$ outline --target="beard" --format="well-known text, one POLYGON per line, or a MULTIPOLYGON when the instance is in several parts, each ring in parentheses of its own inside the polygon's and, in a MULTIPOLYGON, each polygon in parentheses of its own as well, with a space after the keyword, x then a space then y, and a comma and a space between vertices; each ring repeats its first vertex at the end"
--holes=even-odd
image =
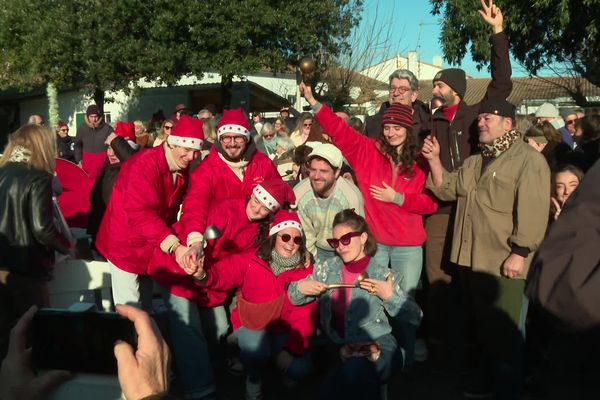
POLYGON ((336 179, 335 179, 330 182, 319 181, 319 183, 323 183, 322 187, 318 189, 317 189, 313 183, 313 181, 311 181, 311 186, 315 194, 319 196, 320 197, 324 197, 325 194, 335 185, 336 179))

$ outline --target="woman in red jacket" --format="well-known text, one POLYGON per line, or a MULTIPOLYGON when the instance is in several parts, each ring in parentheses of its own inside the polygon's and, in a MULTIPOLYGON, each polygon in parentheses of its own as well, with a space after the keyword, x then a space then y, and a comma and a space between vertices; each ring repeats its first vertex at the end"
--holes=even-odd
MULTIPOLYGON (((376 141, 358 133, 327 107, 317 102, 313 96, 311 88, 301 82, 300 89, 306 99, 316 112, 314 116, 353 168, 364 200, 365 217, 378 245, 378 251, 374 257, 380 265, 386 266, 390 265, 404 292, 413 297, 419 280, 422 267, 422 246, 426 238, 422 215, 430 214, 437 210, 437 202, 424 189, 427 167, 419 155, 417 133, 413 131, 413 107, 400 104, 392 104, 384 113, 382 123, 382 134, 376 141)), ((410 343, 404 343, 407 348, 407 363, 412 362, 412 339, 408 339, 410 343)), ((410 337, 414 332, 404 332, 410 337)))
MULTIPOLYGON (((180 267, 173 254, 166 254, 158 249, 154 253, 147 272, 160 286, 160 291, 167 307, 171 335, 169 344, 173 352, 178 375, 186 395, 203 396, 215 390, 214 385, 210 386, 206 382, 213 382, 207 342, 215 344, 228 332, 229 326, 226 310, 222 305, 230 294, 228 290, 199 291, 192 277, 185 271, 194 272, 197 266, 195 258, 193 264, 186 265, 186 270, 180 267), (202 380, 198 379, 199 375, 203 376, 202 380)), ((258 239, 265 239, 274 213, 287 203, 294 203, 293 191, 280 178, 256 185, 250 197, 246 199, 231 199, 220 203, 218 209, 211 211, 207 225, 215 225, 221 232, 221 237, 207 241, 204 251, 204 267, 209 271, 216 267, 215 263, 223 258, 256 248, 258 239)), ((176 223, 173 228, 179 237, 182 245, 186 245, 185 238, 182 234, 181 223, 176 223)))
POLYGON ((240 349, 241 358, 247 372, 246 385, 246 399, 257 399, 262 398, 261 382, 264 369, 269 359, 275 356, 277 366, 288 377, 295 380, 305 377, 313 368, 307 350, 309 346, 309 339, 314 330, 316 321, 316 302, 300 306, 293 305, 288 299, 287 290, 289 283, 303 279, 311 273, 314 267, 304 267, 305 240, 300 222, 296 213, 281 209, 276 215, 269 231, 269 237, 261 246, 257 252, 251 251, 231 257, 216 264, 208 271, 200 265, 194 275, 200 286, 207 290, 216 290, 227 291, 238 287, 237 306, 232 310, 231 319, 240 349))

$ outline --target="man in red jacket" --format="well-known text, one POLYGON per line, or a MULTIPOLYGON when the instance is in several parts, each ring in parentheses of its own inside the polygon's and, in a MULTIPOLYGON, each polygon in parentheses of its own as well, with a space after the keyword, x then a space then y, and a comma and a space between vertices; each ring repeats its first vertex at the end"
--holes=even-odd
POLYGON ((188 248, 181 246, 171 227, 175 221, 187 184, 187 170, 189 163, 198 156, 203 140, 202 121, 183 116, 164 145, 142 151, 131 157, 122 167, 113 189, 106 211, 101 223, 96 241, 97 250, 107 259, 111 268, 113 299, 116 304, 133 304, 148 310, 151 306, 152 284, 150 278, 146 276, 146 269, 154 249, 157 245, 166 253, 184 254, 188 248))
MULTIPOLYGON (((185 238, 190 251, 184 256, 189 263, 195 261, 197 253, 202 241, 208 215, 213 208, 218 208, 222 200, 234 198, 244 198, 251 195, 254 187, 264 181, 281 178, 274 164, 266 155, 257 151, 254 143, 250 138, 250 126, 242 108, 233 110, 225 110, 218 127, 217 135, 218 139, 209 154, 192 174, 189 191, 183 204, 183 211, 180 223, 182 230, 182 238, 185 238)), ((185 258, 177 257, 177 262, 183 267, 185 258)))

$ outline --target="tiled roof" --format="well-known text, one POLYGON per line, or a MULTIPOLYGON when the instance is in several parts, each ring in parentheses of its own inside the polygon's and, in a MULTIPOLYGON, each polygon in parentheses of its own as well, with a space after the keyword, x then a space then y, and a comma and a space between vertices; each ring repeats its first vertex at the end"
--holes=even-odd
MULTIPOLYGON (((600 87, 594 85, 584 78, 564 77, 512 77, 513 85, 513 89, 508 99, 512 103, 518 106, 525 100, 549 100, 571 96, 568 89, 573 89, 579 85, 582 89, 583 93, 586 97, 595 96, 600 96, 600 87)), ((482 100, 484 96, 491 79, 489 78, 471 78, 467 80, 467 87, 465 99, 466 104, 473 104, 482 100)), ((431 98, 432 84, 432 80, 422 80, 420 83, 419 99, 428 102, 431 98)))

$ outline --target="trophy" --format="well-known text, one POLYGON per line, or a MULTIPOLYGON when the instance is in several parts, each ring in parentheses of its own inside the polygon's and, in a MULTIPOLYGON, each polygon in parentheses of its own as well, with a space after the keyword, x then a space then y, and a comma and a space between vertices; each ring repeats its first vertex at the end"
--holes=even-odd
POLYGON ((303 82, 309 86, 314 87, 316 82, 316 73, 315 75, 316 68, 316 64, 313 58, 308 57, 304 57, 299 61, 297 73, 297 83, 303 82))

